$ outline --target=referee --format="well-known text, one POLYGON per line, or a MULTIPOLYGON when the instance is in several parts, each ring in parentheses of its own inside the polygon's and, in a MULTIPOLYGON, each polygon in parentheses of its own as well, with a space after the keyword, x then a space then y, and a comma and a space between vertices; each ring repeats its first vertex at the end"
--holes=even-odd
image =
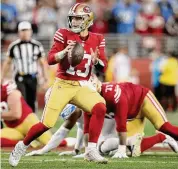
POLYGON ((7 57, 4 62, 2 69, 2 80, 4 79, 5 75, 10 69, 9 69, 12 62, 13 61, 14 66, 15 80, 18 88, 22 93, 24 97, 28 104, 33 110, 35 113, 35 105, 37 89, 37 83, 38 63, 41 65, 44 80, 47 86, 48 81, 47 80, 47 64, 43 47, 41 43, 33 39, 32 38, 32 33, 31 24, 26 21, 22 21, 18 26, 18 31, 19 39, 18 39, 10 44, 7 53, 7 57))

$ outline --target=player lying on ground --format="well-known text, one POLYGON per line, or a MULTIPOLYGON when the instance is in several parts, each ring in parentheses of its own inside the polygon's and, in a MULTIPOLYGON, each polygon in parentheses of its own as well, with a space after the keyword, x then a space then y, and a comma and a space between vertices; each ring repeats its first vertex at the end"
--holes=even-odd
MULTIPOLYGON (((6 125, 6 127, 0 130, 1 134, 1 147, 14 147, 19 140, 23 140, 29 129, 35 124, 39 123, 39 121, 37 117, 32 111, 32 109, 28 106, 26 102, 22 96, 19 90, 16 89, 16 85, 15 83, 11 81, 12 82, 8 82, 5 84, 1 85, 1 96, 0 109, 0 113, 1 117, 6 125)), ((42 135, 35 141, 31 143, 32 147, 36 147, 42 145, 46 145, 50 139, 52 135, 52 134, 49 130, 42 135)))
MULTIPOLYGON (((159 143, 168 144, 173 151, 177 153, 178 153, 178 143, 171 137, 170 136, 159 133, 153 136, 147 137, 143 137, 144 133, 140 133, 140 128, 137 124, 137 120, 132 121, 132 120, 127 122, 127 138, 126 143, 128 150, 131 150, 128 152, 131 152, 131 156, 135 157, 140 156, 140 154, 152 147, 156 144, 159 143)), ((119 141, 116 129, 115 118, 114 120, 114 115, 115 114, 111 113, 105 118, 104 126, 101 133, 98 143, 98 148, 100 152, 100 153, 105 154, 114 155, 114 154, 117 150, 119 145, 119 141)))
POLYGON ((93 23, 93 13, 90 9, 90 7, 84 4, 76 3, 70 10, 68 16, 69 25, 69 29, 60 29, 55 33, 54 38, 54 42, 52 47, 49 52, 48 59, 48 64, 51 65, 58 64, 57 76, 52 88, 52 90, 48 101, 44 109, 42 119, 39 123, 31 127, 23 141, 19 142, 14 149, 10 155, 9 160, 10 165, 17 166, 21 158, 25 153, 28 147, 32 141, 48 130, 54 126, 60 114, 64 108, 68 103, 72 103, 91 115, 87 120, 86 127, 88 124, 89 141, 88 145, 85 150, 85 159, 89 161, 94 161, 103 163, 107 163, 107 160, 100 155, 97 150, 96 146, 102 127, 106 110, 105 100, 96 92, 95 92, 86 85, 88 80, 90 77, 93 66, 98 70, 104 72, 107 66, 107 61, 104 50, 105 46, 105 40, 102 35, 93 33, 88 31, 88 29, 93 23), (73 55, 73 49, 75 47, 76 41, 82 44, 83 48, 79 48, 80 50, 74 52, 75 53, 79 52, 81 54, 84 49, 84 55, 77 56, 73 55), (75 62, 75 67, 73 67, 74 64, 73 60, 80 61, 80 62, 77 66, 75 62))

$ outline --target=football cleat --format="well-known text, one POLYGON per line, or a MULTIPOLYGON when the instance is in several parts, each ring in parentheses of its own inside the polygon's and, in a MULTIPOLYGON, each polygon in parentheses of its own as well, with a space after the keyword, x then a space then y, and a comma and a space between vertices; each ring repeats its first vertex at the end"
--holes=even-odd
POLYGON ((14 149, 11 153, 9 159, 9 164, 14 167, 17 166, 21 158, 25 153, 28 147, 29 146, 25 146, 23 142, 24 141, 19 141, 16 145, 14 149))
POLYGON ((135 139, 135 143, 133 145, 131 152, 131 156, 133 157, 137 157, 141 155, 141 147, 140 147, 143 136, 143 134, 137 134, 135 139))
POLYGON ((91 149, 85 153, 84 158, 84 160, 88 161, 92 161, 98 163, 107 164, 108 160, 101 156, 97 150, 96 148, 93 148, 91 149))
POLYGON ((178 144, 173 138, 168 135, 164 135, 166 136, 166 138, 163 142, 163 144, 168 144, 171 149, 176 153, 178 153, 178 144))

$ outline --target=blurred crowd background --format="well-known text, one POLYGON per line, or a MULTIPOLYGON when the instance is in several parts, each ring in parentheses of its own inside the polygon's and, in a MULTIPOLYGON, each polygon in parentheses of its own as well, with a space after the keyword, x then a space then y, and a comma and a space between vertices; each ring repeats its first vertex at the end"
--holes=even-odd
MULTIPOLYGON (((174 86, 174 90, 176 88, 178 80, 177 67, 168 72, 166 66, 173 68, 174 63, 177 62, 178 54, 178 0, 76 0, 79 2, 84 2, 90 5, 95 15, 95 20, 93 25, 89 30, 93 32, 105 34, 106 42, 106 53, 109 60, 109 64, 107 72, 102 76, 105 81, 115 81, 119 82, 126 81, 130 81, 134 83, 139 83, 154 90, 159 102, 161 98, 163 105, 166 105, 165 109, 176 110, 176 90, 174 91, 174 95, 171 96, 169 103, 165 104, 165 100, 167 100, 168 90, 165 90, 165 86, 174 86), (164 77, 164 73, 166 74, 167 78, 164 77), (160 89, 160 83, 163 87, 160 89)), ((17 39, 17 27, 19 22, 24 21, 29 21, 32 25, 33 33, 33 37, 42 43, 46 52, 46 56, 49 49, 53 41, 53 36, 56 30, 68 26, 67 19, 67 15, 70 8, 76 1, 74 0, 1 0, 1 40, 2 62, 6 56, 6 52, 8 47, 11 42, 17 39)), ((52 81, 54 78, 55 67, 53 71, 51 68, 49 73, 52 81)))

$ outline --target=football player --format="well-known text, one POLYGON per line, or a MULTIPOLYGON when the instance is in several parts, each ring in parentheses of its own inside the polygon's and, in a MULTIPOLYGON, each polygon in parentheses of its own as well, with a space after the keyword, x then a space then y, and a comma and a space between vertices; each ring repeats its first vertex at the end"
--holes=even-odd
POLYGON ((87 82, 91 74, 92 68, 94 67, 98 70, 104 72, 107 66, 107 61, 104 52, 105 44, 105 40, 103 36, 99 34, 95 34, 88 31, 88 29, 93 23, 93 13, 90 8, 90 7, 85 4, 78 3, 71 7, 68 15, 69 29, 61 29, 57 30, 54 36, 54 42, 48 56, 48 64, 51 65, 58 64, 57 76, 52 88, 49 99, 44 109, 42 119, 39 123, 31 127, 24 140, 18 143, 10 155, 9 162, 11 166, 17 166, 22 156, 25 152, 31 142, 45 132, 54 126, 60 113, 69 102, 74 104, 86 112, 90 115, 86 124, 86 127, 88 124, 89 140, 88 145, 85 150, 85 159, 89 161, 94 161, 103 163, 107 163, 107 160, 101 156, 97 150, 96 146, 102 127, 106 110, 105 100, 96 92, 91 89, 87 86, 87 82), (75 44, 75 41, 80 42, 84 49, 84 55, 83 59, 80 64, 73 68, 69 63, 68 58, 68 54, 70 55, 71 51, 75 44))
MULTIPOLYGON (((131 83, 105 83, 101 85, 100 91, 106 102, 108 112, 114 112, 114 116, 116 123, 116 129, 118 133, 120 143, 118 147, 118 150, 112 158, 122 158, 127 157, 126 152, 126 139, 127 137, 135 135, 136 132, 143 133, 145 120, 147 118, 154 126, 157 130, 172 137, 178 142, 178 127, 171 124, 168 121, 164 111, 152 92, 148 89, 140 85, 136 85, 131 83), (125 125, 129 119, 130 121, 129 125, 125 125)), ((84 126, 84 132, 88 134, 88 126, 84 126)), ((84 121, 89 115, 84 114, 84 121)))
MULTIPOLYGON (((1 117, 6 125, 6 127, 0 130, 1 132, 1 147, 10 147, 15 146, 15 145, 19 140, 23 140, 29 129, 34 125, 38 123, 39 123, 39 121, 37 117, 33 112, 31 108, 29 107, 19 91, 16 88, 16 84, 12 81, 11 81, 1 85, 1 96, 0 109, 0 113, 1 117)), ((35 147, 40 146, 38 145, 43 145, 47 144, 50 139, 52 135, 50 131, 48 131, 36 139, 39 141, 32 142, 32 146, 35 147)))

